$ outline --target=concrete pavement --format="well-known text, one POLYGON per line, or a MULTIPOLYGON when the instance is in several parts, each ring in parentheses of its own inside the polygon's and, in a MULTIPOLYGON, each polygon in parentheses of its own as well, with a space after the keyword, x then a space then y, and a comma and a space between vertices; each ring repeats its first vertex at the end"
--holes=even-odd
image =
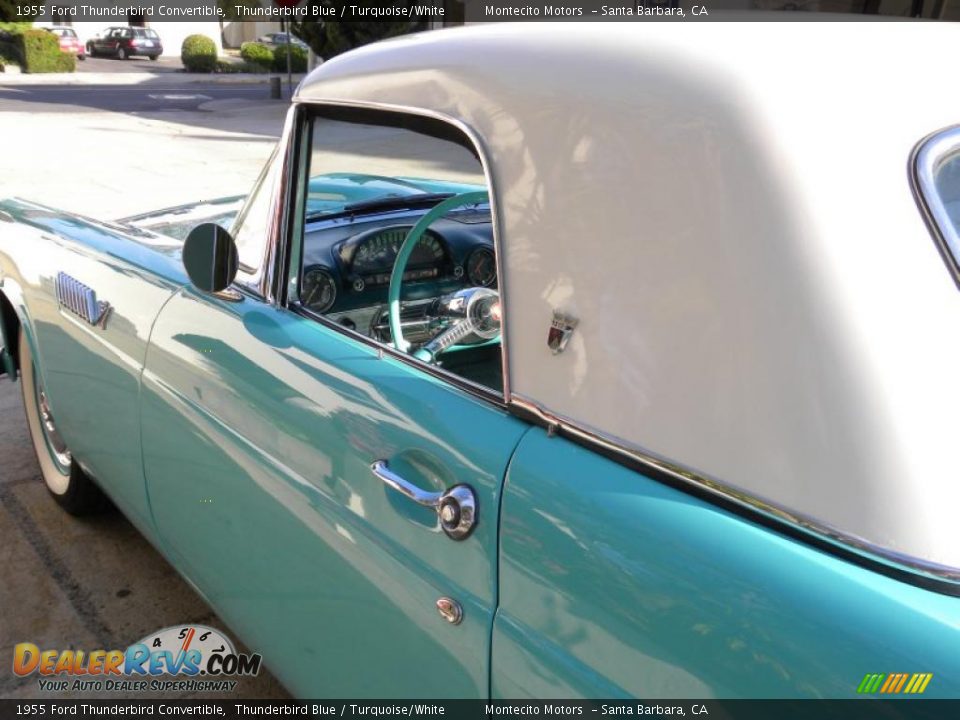
POLYGON ((131 88, 112 86, 49 88, 47 95, 35 87, 0 88, 0 136, 17 140, 6 143, 0 165, 0 198, 14 195, 89 216, 110 219, 207 198, 247 193, 274 146, 289 104, 279 100, 219 97, 208 85, 171 86, 150 84, 131 88), (132 114, 97 109, 99 93, 105 106, 110 92, 135 92, 144 109, 132 114), (218 105, 210 100, 242 100, 218 105), (183 101, 182 96, 199 96, 183 101))
MULTIPOLYGON (((100 71, 84 71, 72 73, 30 74, 0 73, 0 87, 24 85, 70 86, 77 85, 133 85, 147 83, 159 84, 164 83, 174 84, 193 83, 216 84, 268 84, 272 76, 281 77, 285 85, 288 75, 277 73, 192 73, 178 71, 152 72, 138 69, 118 71, 111 68, 100 71)), ((303 79, 304 74, 293 74, 292 78, 294 87, 303 79)), ((97 61, 108 62, 104 58, 97 61)))
MULTIPOLYGON (((221 84, 268 84, 272 76, 280 77, 285 85, 287 77, 285 74, 236 73, 195 73, 181 72, 153 73, 137 71, 127 72, 94 72, 59 74, 18 74, 4 73, 0 74, 0 86, 35 85, 65 86, 74 85, 102 85, 106 84, 133 85, 149 82, 156 84, 165 83, 173 84, 188 83, 221 84)), ((294 87, 303 79, 304 74, 294 74, 292 78, 294 87)))
MULTIPOLYGON (((72 97, 62 85, 39 89, 28 84, 5 88, 0 75, 0 137, 6 138, 0 158, 0 196, 16 195, 95 217, 112 218, 205 197, 247 193, 273 147, 288 103, 242 97, 179 101, 166 96, 181 94, 182 85, 146 85, 123 92, 143 92, 143 109, 133 114, 104 109, 125 98, 108 98, 111 88, 76 86, 72 97)), ((0 698, 131 697, 131 693, 40 692, 36 675, 20 680, 11 671, 13 645, 29 641, 45 649, 119 649, 160 628, 188 623, 208 625, 233 633, 123 517, 116 512, 88 519, 72 518, 61 511, 44 488, 25 426, 19 384, 0 377, 0 631, 0 698)), ((234 694, 170 694, 165 697, 284 698, 287 693, 266 670, 255 679, 240 681, 234 694)), ((190 85, 196 95, 215 95, 209 84, 190 85)))

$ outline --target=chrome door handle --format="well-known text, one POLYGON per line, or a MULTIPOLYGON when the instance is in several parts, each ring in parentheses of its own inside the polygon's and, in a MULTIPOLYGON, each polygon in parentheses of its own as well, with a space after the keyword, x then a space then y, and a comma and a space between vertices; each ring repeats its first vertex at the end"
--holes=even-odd
POLYGON ((441 493, 427 492, 410 483, 389 468, 386 460, 378 460, 371 464, 372 473, 387 485, 420 505, 434 509, 437 513, 441 527, 448 536, 455 540, 462 540, 469 536, 477 522, 477 503, 475 493, 468 485, 458 484, 441 493))

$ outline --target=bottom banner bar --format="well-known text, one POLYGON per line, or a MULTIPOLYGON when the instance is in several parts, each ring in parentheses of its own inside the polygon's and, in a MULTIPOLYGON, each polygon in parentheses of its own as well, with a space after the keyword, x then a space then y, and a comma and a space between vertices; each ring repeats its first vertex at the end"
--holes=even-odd
POLYGON ((418 717, 475 718, 528 718, 533 717, 586 718, 618 716, 708 718, 712 720, 805 720, 809 718, 847 720, 870 720, 874 718, 935 719, 960 716, 960 700, 846 700, 842 701, 736 700, 667 700, 645 701, 601 700, 576 701, 562 700, 515 701, 431 700, 312 700, 277 702, 233 700, 71 700, 0 700, 0 720, 34 718, 79 717, 134 717, 139 716, 240 718, 283 717, 395 718, 418 717))

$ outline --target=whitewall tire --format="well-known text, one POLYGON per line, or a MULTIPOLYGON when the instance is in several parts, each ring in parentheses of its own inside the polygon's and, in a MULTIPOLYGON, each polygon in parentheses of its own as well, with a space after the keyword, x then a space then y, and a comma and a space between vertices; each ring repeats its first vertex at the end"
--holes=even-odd
POLYGON ((28 428, 38 461, 42 477, 49 492, 63 508, 72 514, 81 515, 99 511, 108 506, 108 502, 100 490, 82 470, 74 459, 59 433, 27 339, 21 329, 19 336, 19 365, 21 388, 28 428))

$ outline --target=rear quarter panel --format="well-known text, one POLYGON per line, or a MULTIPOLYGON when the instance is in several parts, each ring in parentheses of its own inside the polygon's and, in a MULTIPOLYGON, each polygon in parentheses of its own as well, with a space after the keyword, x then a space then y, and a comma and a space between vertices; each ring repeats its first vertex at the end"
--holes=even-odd
POLYGON ((500 604, 494 630, 492 692, 495 698, 544 697, 741 698, 853 698, 866 673, 934 673, 923 697, 947 698, 960 696, 960 598, 937 594, 870 571, 786 537, 646 477, 572 443, 538 429, 526 434, 511 464, 503 499, 500 568, 500 604))

